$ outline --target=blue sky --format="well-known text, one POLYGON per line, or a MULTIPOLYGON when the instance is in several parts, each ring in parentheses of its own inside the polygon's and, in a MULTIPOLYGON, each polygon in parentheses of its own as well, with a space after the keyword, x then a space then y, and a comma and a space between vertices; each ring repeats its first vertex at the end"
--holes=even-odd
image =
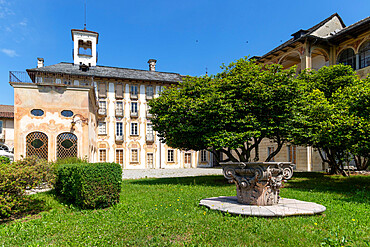
MULTIPOLYGON (((209 73, 214 74, 220 71, 220 66, 245 56, 262 55, 290 38, 291 34, 301 29, 307 29, 336 12, 341 16, 345 24, 349 25, 368 16, 370 12, 370 0, 346 1, 315 1, 235 0, 188 0, 184 1, 156 0, 117 1, 109 0, 87 0, 87 29, 100 33, 98 48, 99 56, 98 65, 143 69, 148 69, 148 58, 157 58, 157 71, 175 72, 185 75, 204 75, 207 67, 209 73)), ((9 84, 9 71, 22 71, 36 67, 38 57, 44 58, 46 66, 61 62, 72 62, 72 42, 70 29, 82 29, 84 21, 84 0, 0 0, 0 104, 13 104, 13 89, 9 84)))

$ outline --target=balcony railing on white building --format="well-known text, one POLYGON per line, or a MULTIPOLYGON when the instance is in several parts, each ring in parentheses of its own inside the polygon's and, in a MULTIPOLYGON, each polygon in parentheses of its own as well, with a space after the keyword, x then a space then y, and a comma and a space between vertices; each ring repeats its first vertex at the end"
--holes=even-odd
POLYGON ((146 117, 148 118, 152 118, 152 114, 148 111, 146 111, 146 117))
POLYGON ((130 116, 133 117, 138 117, 138 112, 130 111, 130 116))
POLYGON ((130 98, 133 99, 138 99, 138 94, 130 93, 130 98))
POLYGON ((152 134, 147 134, 146 137, 146 141, 149 142, 154 142, 154 135, 152 134))
POLYGON ((94 85, 93 82, 94 81, 93 76, 87 76, 82 79, 78 77, 68 74, 62 73, 48 72, 44 72, 26 71, 28 72, 20 71, 9 71, 9 82, 22 83, 48 84, 72 85, 77 86, 81 86, 83 87, 88 86, 90 87, 94 85))
POLYGON ((119 117, 123 117, 123 110, 121 109, 116 109, 115 111, 115 115, 119 117))
POLYGON ((105 116, 106 114, 106 108, 99 108, 98 113, 100 115, 105 116))
POLYGON ((116 135, 115 137, 116 141, 118 141, 122 142, 124 138, 123 139, 123 135, 116 135))

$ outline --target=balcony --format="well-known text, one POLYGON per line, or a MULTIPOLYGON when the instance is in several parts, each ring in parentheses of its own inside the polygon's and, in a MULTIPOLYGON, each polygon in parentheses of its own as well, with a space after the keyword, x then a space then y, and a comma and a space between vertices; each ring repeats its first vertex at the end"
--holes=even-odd
POLYGON ((136 117, 134 118, 138 117, 138 112, 135 112, 131 111, 130 114, 131 117, 136 117))
POLYGON ((147 134, 146 137, 146 141, 149 142, 154 142, 154 135, 152 134, 147 134))
POLYGON ((60 86, 64 86, 73 85, 81 87, 90 87, 94 85, 92 76, 87 76, 81 81, 77 82, 73 76, 65 73, 56 73, 28 71, 29 72, 21 71, 9 71, 9 83, 23 83, 46 84, 55 84, 60 86))
POLYGON ((146 117, 148 118, 152 118, 153 117, 151 113, 148 111, 146 111, 146 117))
POLYGON ((123 135, 116 135, 115 138, 116 141, 119 142, 123 142, 123 139, 124 141, 123 135))
POLYGON ((148 95, 147 93, 146 98, 146 100, 152 100, 153 99, 153 95, 148 95))
POLYGON ((116 109, 115 111, 115 115, 118 117, 123 117, 123 110, 121 109, 116 109))
POLYGON ((104 116, 106 115, 106 108, 99 108, 98 113, 99 115, 104 116))
POLYGON ((130 98, 133 99, 137 100, 138 98, 138 94, 130 93, 130 98))

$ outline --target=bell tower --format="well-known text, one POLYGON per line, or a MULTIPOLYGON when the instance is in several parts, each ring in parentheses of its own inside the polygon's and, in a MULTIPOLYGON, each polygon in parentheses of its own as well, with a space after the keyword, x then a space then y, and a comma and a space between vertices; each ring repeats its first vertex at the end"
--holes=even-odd
POLYGON ((98 38, 99 34, 98 33, 93 31, 89 31, 85 29, 81 30, 77 29, 73 29, 71 30, 72 34, 72 39, 74 43, 73 57, 75 66, 76 65, 85 65, 90 67, 92 66, 96 66, 97 60, 97 50, 98 38))

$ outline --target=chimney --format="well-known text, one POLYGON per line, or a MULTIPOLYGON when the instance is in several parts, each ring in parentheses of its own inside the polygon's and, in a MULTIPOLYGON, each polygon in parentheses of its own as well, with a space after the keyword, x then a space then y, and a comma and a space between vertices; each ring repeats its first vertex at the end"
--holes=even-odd
POLYGON ((37 58, 38 62, 37 64, 37 68, 45 67, 44 66, 44 59, 42 58, 37 58))
POLYGON ((156 64, 157 60, 153 59, 149 59, 148 61, 149 67, 149 71, 155 71, 156 64))

